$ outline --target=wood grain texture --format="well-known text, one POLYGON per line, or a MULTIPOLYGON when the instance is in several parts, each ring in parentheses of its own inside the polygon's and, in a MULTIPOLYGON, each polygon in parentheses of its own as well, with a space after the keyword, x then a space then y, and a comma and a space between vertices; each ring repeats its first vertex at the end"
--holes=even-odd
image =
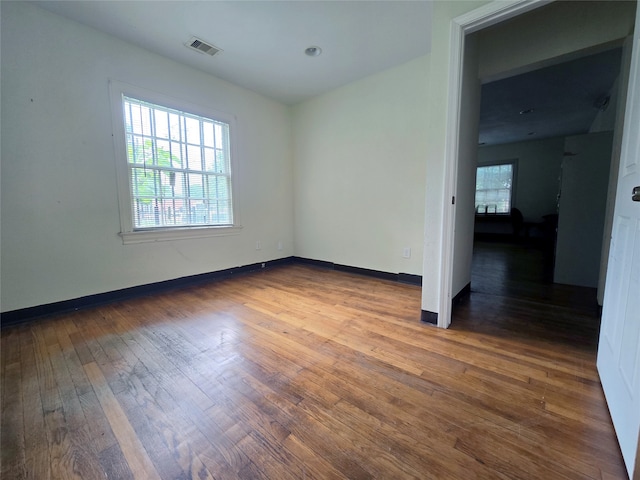
POLYGON ((217 282, 66 314, 2 330, 2 478, 213 479, 540 479, 625 479, 625 472, 595 366, 598 317, 594 291, 553 285, 545 279, 544 252, 519 246, 477 245, 471 296, 455 308, 452 328, 444 331, 420 322, 420 288, 304 265, 288 265, 217 282))

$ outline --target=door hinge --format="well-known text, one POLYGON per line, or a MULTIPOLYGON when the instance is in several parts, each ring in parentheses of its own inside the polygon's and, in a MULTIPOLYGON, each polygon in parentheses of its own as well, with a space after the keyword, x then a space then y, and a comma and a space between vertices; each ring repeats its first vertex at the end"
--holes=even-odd
POLYGON ((455 196, 452 196, 452 205, 455 205, 455 196))

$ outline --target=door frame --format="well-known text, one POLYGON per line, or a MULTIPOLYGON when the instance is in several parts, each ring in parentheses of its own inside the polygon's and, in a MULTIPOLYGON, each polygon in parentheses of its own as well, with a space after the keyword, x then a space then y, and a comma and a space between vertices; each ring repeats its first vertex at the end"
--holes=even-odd
POLYGON ((455 18, 451 21, 449 59, 449 84, 453 87, 448 90, 444 159, 445 163, 443 205, 443 222, 442 226, 440 279, 442 287, 440 291, 437 326, 446 329, 451 324, 452 304, 452 275, 454 263, 454 245, 456 206, 455 202, 459 152, 461 109, 464 93, 462 85, 465 44, 465 36, 470 34, 551 3, 554 0, 509 0, 507 1, 494 1, 455 18))

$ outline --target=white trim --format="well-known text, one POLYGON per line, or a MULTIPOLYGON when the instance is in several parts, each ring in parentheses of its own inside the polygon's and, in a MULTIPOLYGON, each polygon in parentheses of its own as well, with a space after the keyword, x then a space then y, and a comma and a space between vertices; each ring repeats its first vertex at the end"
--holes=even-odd
POLYGON ((239 190, 238 181, 239 162, 237 156, 237 132, 235 116, 216 110, 205 105, 198 105, 176 99, 160 93, 115 80, 109 80, 109 89, 112 118, 112 135, 114 143, 120 220, 120 236, 124 244, 128 244, 230 235, 238 234, 241 229, 238 195, 239 190), (134 230, 132 214, 129 171, 127 163, 123 114, 123 95, 177 110, 224 122, 230 125, 231 177, 231 187, 233 218, 233 225, 215 226, 197 226, 134 230))
POLYGON ((194 227, 174 228, 151 230, 140 230, 128 232, 122 232, 119 234, 122 239, 123 244, 134 244, 151 242, 166 241, 200 238, 219 236, 236 235, 240 233, 242 226, 224 226, 220 227, 194 227))
POLYGON ((502 0, 493 2, 454 18, 451 22, 449 60, 449 83, 451 87, 448 92, 444 157, 445 165, 441 249, 440 292, 437 327, 447 328, 451 322, 452 281, 454 232, 456 205, 452 204, 452 200, 456 195, 460 118, 460 110, 462 99, 462 74, 464 59, 465 36, 549 3, 549 0, 502 0))
POLYGON ((553 2, 555 0, 498 0, 485 5, 457 17, 451 21, 464 29, 464 35, 469 34, 481 30, 553 2))

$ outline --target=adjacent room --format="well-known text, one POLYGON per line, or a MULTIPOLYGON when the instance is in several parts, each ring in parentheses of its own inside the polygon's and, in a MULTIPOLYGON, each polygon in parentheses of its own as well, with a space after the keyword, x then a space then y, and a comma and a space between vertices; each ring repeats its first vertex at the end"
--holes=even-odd
POLYGON ((640 285, 640 222, 635 190, 640 172, 634 132, 640 119, 636 1, 553 2, 537 1, 1 1, 1 250, 1 478, 69 478, 98 479, 633 478, 640 473, 640 330, 634 293, 640 285), (576 105, 590 105, 587 115, 579 118, 576 105))

